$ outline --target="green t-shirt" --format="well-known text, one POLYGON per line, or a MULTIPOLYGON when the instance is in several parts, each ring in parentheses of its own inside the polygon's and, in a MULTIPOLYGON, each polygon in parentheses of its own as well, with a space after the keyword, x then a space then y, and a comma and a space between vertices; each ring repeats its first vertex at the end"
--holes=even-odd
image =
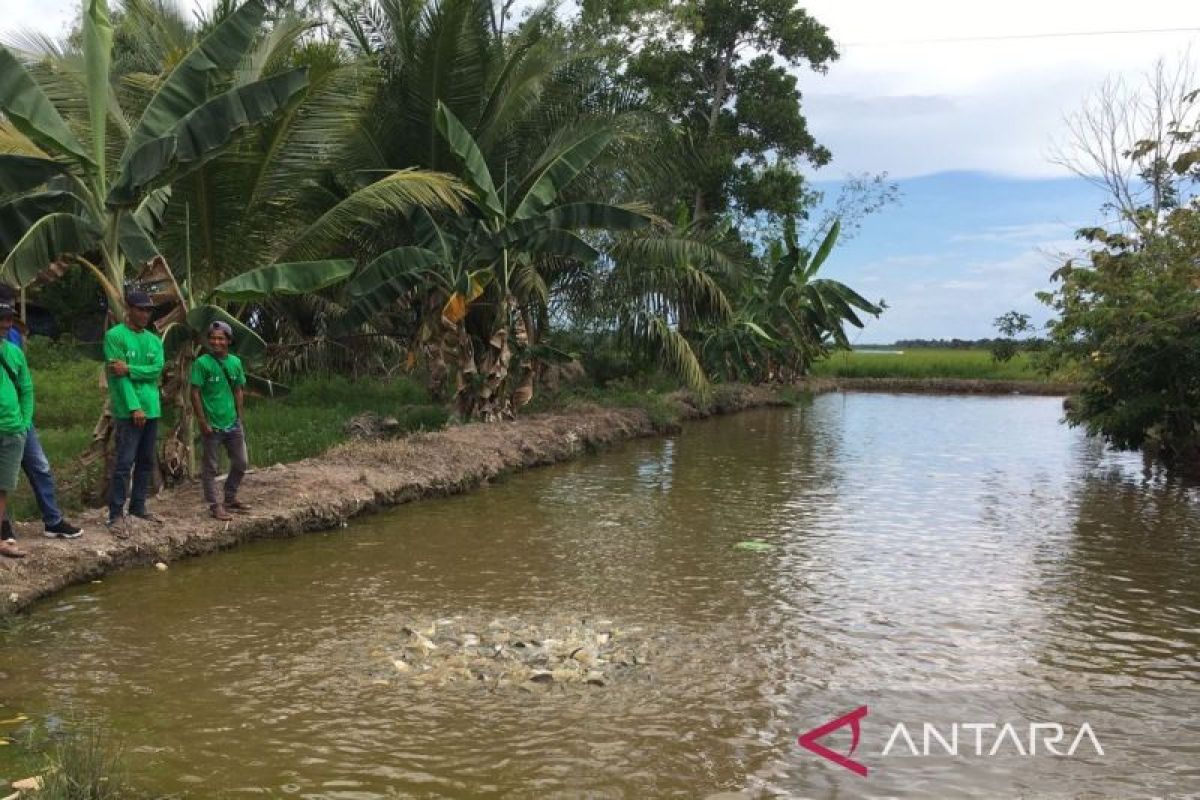
POLYGON ((191 385, 199 389, 203 409, 209 425, 215 429, 224 430, 232 428, 238 422, 236 405, 233 387, 244 386, 246 382, 245 374, 240 359, 235 355, 229 354, 219 361, 211 353, 205 353, 193 362, 190 379, 191 385))
POLYGON ((154 419, 161 416, 161 407, 159 383, 164 364, 162 341, 149 328, 136 333, 124 324, 118 324, 106 332, 104 339, 104 357, 107 362, 122 360, 128 364, 130 371, 128 376, 116 376, 109 373, 107 378, 113 413, 117 419, 129 419, 135 410, 142 410, 147 418, 154 419))
POLYGON ((0 341, 0 358, 5 362, 16 378, 16 384, 0 366, 0 434, 12 435, 24 433, 32 427, 34 404, 34 388, 25 357, 21 349, 8 341, 0 341))

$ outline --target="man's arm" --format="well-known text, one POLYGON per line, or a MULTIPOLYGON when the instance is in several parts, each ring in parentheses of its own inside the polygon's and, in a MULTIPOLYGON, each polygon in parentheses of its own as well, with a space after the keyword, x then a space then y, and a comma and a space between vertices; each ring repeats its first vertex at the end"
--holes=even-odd
POLYGON ((237 415, 237 419, 240 423, 244 418, 244 393, 242 385, 239 384, 235 389, 234 393, 237 415))
POLYGON ((17 373, 20 407, 25 430, 32 428, 35 403, 34 387, 27 363, 23 355, 18 349, 18 357, 14 359, 17 363, 17 373))
POLYGON ((199 388, 193 385, 190 392, 192 407, 201 431, 206 434, 213 432, 211 426, 206 417, 204 410, 199 388))
MULTIPOLYGON (((140 410, 141 406, 131 381, 127 375, 114 374, 110 369, 111 377, 109 383, 110 388, 113 393, 119 396, 126 408, 133 410, 140 410)), ((123 362, 125 355, 118 335, 113 332, 117 329, 110 329, 103 339, 105 361, 110 364, 114 362, 123 362)))
POLYGON ((155 336, 151 354, 152 358, 149 364, 128 365, 130 378, 136 381, 158 383, 164 368, 164 355, 161 341, 155 336))
POLYGON ((198 423, 202 432, 211 433, 212 429, 204 411, 200 390, 204 383, 205 375, 199 358, 191 363, 189 380, 191 387, 190 396, 193 409, 198 423))

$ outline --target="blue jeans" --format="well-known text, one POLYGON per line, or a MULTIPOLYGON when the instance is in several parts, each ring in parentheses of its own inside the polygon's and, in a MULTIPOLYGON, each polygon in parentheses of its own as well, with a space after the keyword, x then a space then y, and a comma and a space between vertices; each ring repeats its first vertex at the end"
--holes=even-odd
POLYGON ((57 503, 55 485, 49 462, 40 443, 35 428, 30 428, 27 433, 22 459, 21 466, 30 484, 34 498, 41 512, 43 521, 46 526, 54 526, 63 520, 63 514, 57 503))
POLYGON ((109 518, 116 518, 123 514, 126 500, 126 490, 132 470, 132 490, 129 497, 129 513, 137 515, 146 513, 146 500, 152 481, 156 453, 157 419, 147 419, 141 429, 134 425, 132 419, 116 419, 116 461, 109 493, 109 518))

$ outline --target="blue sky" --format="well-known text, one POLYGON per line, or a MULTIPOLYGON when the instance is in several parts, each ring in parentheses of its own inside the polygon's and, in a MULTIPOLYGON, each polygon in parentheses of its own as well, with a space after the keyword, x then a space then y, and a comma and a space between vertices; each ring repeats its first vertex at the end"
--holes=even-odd
MULTIPOLYGON (((1050 287, 1050 275, 1062 262, 1061 254, 1079 249, 1073 236, 1075 229, 1103 221, 1098 209, 1103 197, 1087 182, 1078 178, 1020 178, 970 171, 954 171, 900 180, 901 201, 866 219, 860 233, 837 249, 823 267, 822 275, 844 281, 872 300, 885 299, 890 309, 851 338, 860 343, 885 343, 904 338, 979 338, 993 335, 992 319, 1013 308, 1032 315, 1039 324, 1047 318, 1047 309, 1035 299, 1034 292, 1050 287)), ((836 193, 836 184, 817 184, 830 195, 836 193)))

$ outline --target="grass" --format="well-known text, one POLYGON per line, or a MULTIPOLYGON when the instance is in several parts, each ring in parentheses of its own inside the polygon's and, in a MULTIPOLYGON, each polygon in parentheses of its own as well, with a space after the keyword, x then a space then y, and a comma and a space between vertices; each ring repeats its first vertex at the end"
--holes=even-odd
MULTIPOLYGON (((447 422, 448 412, 442 405, 432 403, 423 387, 409 378, 351 380, 340 377, 314 376, 294 385, 290 394, 281 398, 248 397, 245 422, 252 465, 264 466, 316 456, 347 438, 343 427, 349 418, 366 411, 399 419, 401 431, 441 429, 447 422)), ((105 395, 98 363, 80 358, 68 347, 36 338, 30 341, 28 356, 36 391, 35 425, 59 484, 60 502, 66 510, 77 510, 81 504, 80 493, 73 488, 82 482, 74 462, 90 443, 92 429, 102 409, 105 395)), ((22 480, 10 501, 15 519, 35 519, 39 514, 26 481, 22 480)))
MULTIPOLYGON (((121 800, 125 798, 144 797, 128 784, 129 769, 123 749, 110 730, 95 721, 79 719, 55 720, 41 724, 25 723, 20 734, 6 750, 17 750, 6 759, 6 768, 17 778, 41 776, 42 788, 31 794, 21 794, 39 800, 121 800)), ((0 792, 7 796, 9 787, 0 781, 0 792)))
POLYGON ((530 404, 521 413, 565 410, 582 405, 593 405, 621 408, 639 408, 645 411, 656 430, 665 431, 678 427, 680 420, 679 408, 668 400, 668 395, 679 389, 678 381, 664 374, 655 373, 635 379, 622 379, 609 381, 604 387, 587 384, 566 385, 557 391, 538 391, 530 404))
POLYGON ((852 351, 835 353, 813 366, 812 375, 819 377, 871 378, 908 378, 1047 381, 1051 378, 1037 368, 1033 356, 1023 352, 1007 362, 995 362, 989 351, 982 349, 958 349, 920 348, 901 351, 852 351))

